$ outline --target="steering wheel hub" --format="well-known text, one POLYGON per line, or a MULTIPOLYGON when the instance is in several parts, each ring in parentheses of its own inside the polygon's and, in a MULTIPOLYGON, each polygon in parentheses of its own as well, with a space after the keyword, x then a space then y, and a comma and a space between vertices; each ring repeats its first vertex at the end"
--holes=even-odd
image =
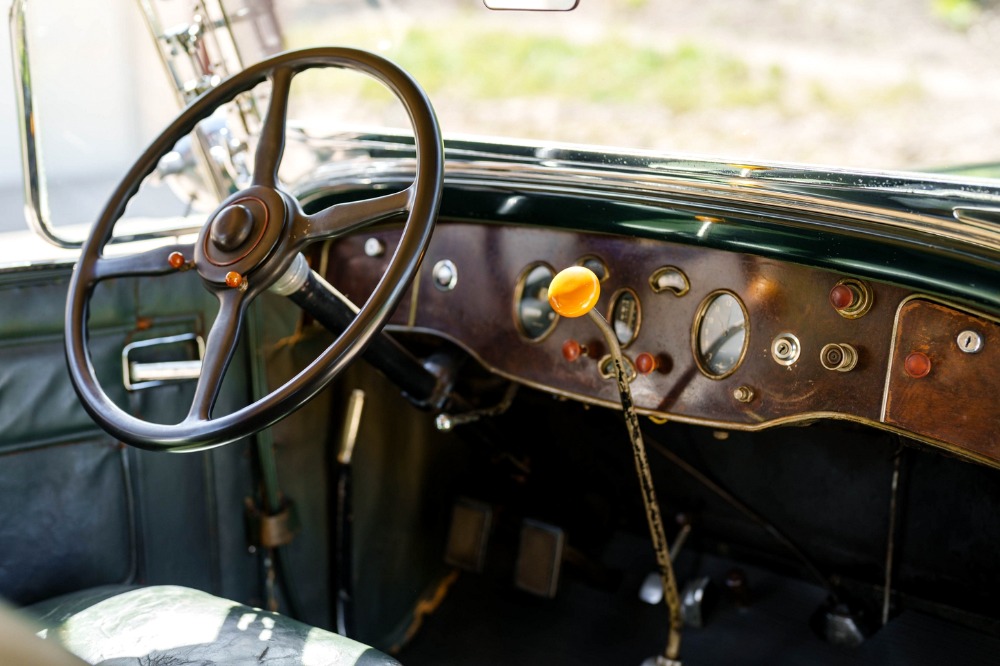
POLYGON ((211 224, 210 239, 215 248, 224 253, 230 253, 239 249, 251 234, 254 226, 254 215, 245 203, 237 203, 228 206, 221 211, 211 224))
POLYGON ((255 196, 241 196, 234 201, 223 204, 213 219, 206 227, 207 231, 202 244, 205 259, 215 266, 228 267, 248 257, 259 245, 267 233, 270 220, 272 216, 265 201, 255 196))
POLYGON ((202 230, 196 252, 196 264, 204 278, 217 283, 224 282, 226 273, 235 270, 242 274, 248 274, 265 262, 280 241, 287 214, 287 205, 278 190, 262 187, 252 187, 234 195, 220 206, 202 230))

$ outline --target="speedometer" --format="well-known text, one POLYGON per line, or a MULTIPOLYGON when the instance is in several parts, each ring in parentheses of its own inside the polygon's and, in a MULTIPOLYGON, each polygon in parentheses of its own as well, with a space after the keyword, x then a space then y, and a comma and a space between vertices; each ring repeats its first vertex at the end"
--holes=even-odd
POLYGON ((720 379, 730 375, 738 368, 745 355, 748 343, 749 326, 747 313, 744 304, 734 293, 722 289, 708 295, 699 308, 694 324, 692 338, 692 350, 699 369, 707 376, 714 379, 720 379))

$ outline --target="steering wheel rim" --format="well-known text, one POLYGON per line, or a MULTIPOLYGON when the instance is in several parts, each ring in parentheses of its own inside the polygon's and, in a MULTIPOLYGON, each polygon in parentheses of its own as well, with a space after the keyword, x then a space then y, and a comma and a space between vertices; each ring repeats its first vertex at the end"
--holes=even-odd
POLYGON ((197 450, 218 446, 247 436, 279 421, 313 397, 362 351, 369 340, 381 330, 415 275, 430 240, 443 189, 443 143, 433 108, 420 86, 401 68, 375 54, 347 48, 317 48, 283 53, 247 68, 197 98, 154 140, 118 185, 86 240, 70 281, 65 319, 67 363, 72 383, 87 412, 102 428, 125 443, 152 450, 197 450), (250 302, 285 274, 303 247, 318 240, 333 238, 404 211, 408 214, 402 237, 381 280, 352 322, 312 363, 271 393, 229 414, 214 418, 210 415, 236 346, 250 302), (291 81, 297 73, 319 66, 360 71, 383 83, 396 95, 408 113, 415 135, 416 165, 414 181, 401 192, 331 207, 307 216, 296 200, 278 187, 277 173, 284 147, 287 103, 291 81), (208 335, 202 370, 188 416, 178 424, 156 424, 133 416, 115 405, 98 382, 87 344, 88 305, 97 283, 108 278, 170 274, 191 268, 197 270, 205 287, 219 298, 220 309, 208 335), (208 219, 195 243, 163 247, 124 257, 103 257, 103 251, 129 200, 174 144, 219 107, 268 79, 273 88, 255 157, 253 185, 227 198, 208 219))

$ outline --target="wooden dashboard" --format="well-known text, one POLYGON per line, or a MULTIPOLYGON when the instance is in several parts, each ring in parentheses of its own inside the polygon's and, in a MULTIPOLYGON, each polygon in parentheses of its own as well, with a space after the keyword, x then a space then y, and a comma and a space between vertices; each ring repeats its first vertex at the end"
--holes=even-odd
MULTIPOLYGON (((638 367, 631 387, 638 410, 651 416, 729 429, 755 430, 774 425, 825 418, 853 420, 898 431, 993 466, 1000 466, 1000 418, 993 406, 1000 387, 1000 374, 990 371, 1000 359, 1000 333, 995 322, 888 284, 859 281, 844 275, 757 256, 658 241, 526 227, 441 222, 438 226, 415 285, 393 315, 390 328, 427 331, 452 339, 494 371, 522 383, 569 398, 610 406, 618 405, 615 383, 599 372, 606 347, 590 318, 554 319, 551 327, 524 328, 518 304, 525 296, 525 279, 532 267, 547 266, 556 271, 585 261, 605 270, 598 308, 609 319, 621 318, 631 340, 623 352, 638 367), (719 369, 706 360, 715 351, 698 337, 718 294, 728 294, 722 302, 741 304, 745 321, 738 333, 743 343, 719 369), (863 313, 839 310, 831 301, 831 291, 844 282, 867 299, 863 313), (613 309, 612 300, 627 289, 636 297, 624 317, 613 309), (569 361, 577 344, 584 353, 569 361)), ((392 229, 360 234, 330 244, 325 277, 355 303, 362 303, 381 276, 399 235, 392 229)))

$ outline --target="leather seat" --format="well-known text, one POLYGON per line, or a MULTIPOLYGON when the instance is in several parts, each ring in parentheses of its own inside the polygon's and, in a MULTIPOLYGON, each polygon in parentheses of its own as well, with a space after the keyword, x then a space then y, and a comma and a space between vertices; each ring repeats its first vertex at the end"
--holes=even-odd
POLYGON ((310 626, 280 615, 216 597, 202 591, 174 586, 127 588, 113 586, 87 590, 52 599, 26 608, 45 628, 42 633, 47 639, 56 641, 88 663, 109 666, 164 664, 175 666, 243 665, 292 666, 400 666, 396 660, 370 647, 330 632, 310 626))

